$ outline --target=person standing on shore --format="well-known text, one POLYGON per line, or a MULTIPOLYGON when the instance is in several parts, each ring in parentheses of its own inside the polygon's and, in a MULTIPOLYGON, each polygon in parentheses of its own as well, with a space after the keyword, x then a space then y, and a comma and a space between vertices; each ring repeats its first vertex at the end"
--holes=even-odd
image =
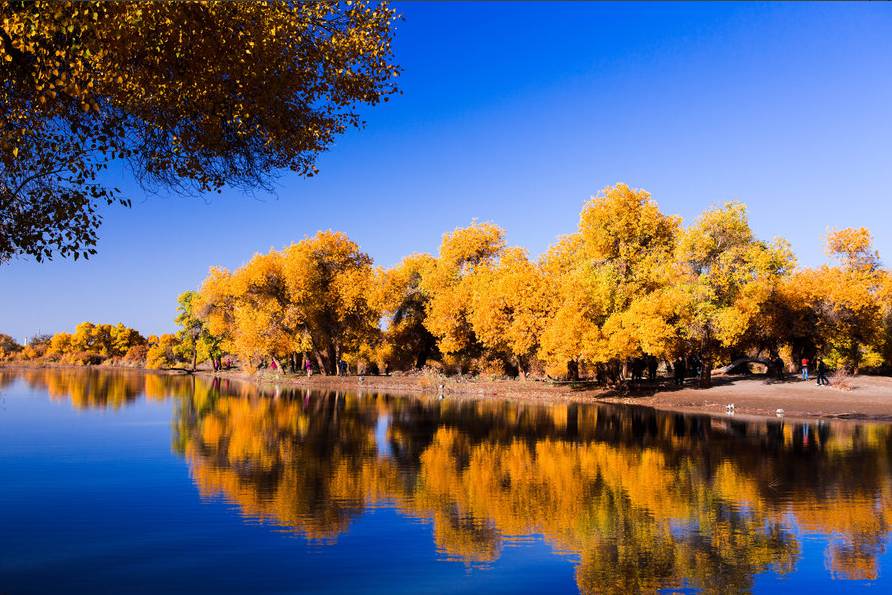
POLYGON ((676 386, 683 386, 686 373, 686 369, 685 360, 682 356, 675 359, 674 370, 674 382, 676 386))
POLYGON ((817 376, 817 385, 830 385, 829 381, 826 376, 827 367, 822 358, 818 358, 816 366, 817 376))
POLYGON ((305 356, 304 360, 305 364, 305 368, 307 377, 310 377, 312 374, 312 365, 309 358, 305 356))
POLYGON ((784 372, 784 362, 779 354, 775 356, 774 363, 775 368, 776 376, 778 380, 784 380, 785 375, 784 372))
POLYGON ((809 361, 807 357, 803 357, 801 361, 801 370, 802 380, 807 381, 808 379, 808 367, 809 361))

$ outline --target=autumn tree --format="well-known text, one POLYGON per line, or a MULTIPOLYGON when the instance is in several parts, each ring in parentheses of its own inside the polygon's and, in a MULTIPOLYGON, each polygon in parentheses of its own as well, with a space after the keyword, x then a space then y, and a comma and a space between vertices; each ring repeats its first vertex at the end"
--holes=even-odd
POLYGON ((459 228, 443 236, 438 256, 422 277, 420 286, 427 298, 425 326, 437 339, 439 349, 443 354, 457 358, 462 366, 466 366, 470 359, 482 355, 483 347, 475 333, 470 319, 473 288, 473 274, 491 266, 505 247, 504 230, 491 223, 475 223, 465 228, 459 228))
POLYGON ((275 173, 286 168, 306 177, 316 173, 315 158, 348 128, 361 125, 360 106, 377 104, 396 91, 391 45, 396 13, 384 3, 370 0, 301 2, 134 2, 11 0, 0 11, 0 263, 19 253, 42 260, 57 254, 76 258, 93 254, 103 205, 129 201, 103 180, 103 173, 115 160, 125 163, 143 185, 192 192, 215 191, 227 184, 239 188, 268 187, 275 173))
POLYGON ((207 276, 198 291, 193 295, 191 307, 194 316, 202 321, 208 333, 215 338, 221 357, 223 353, 232 353, 236 351, 234 344, 235 322, 234 317, 235 295, 233 291, 232 274, 225 269, 217 267, 211 267, 207 276))
MULTIPOLYGON (((231 347, 244 364, 254 368, 268 361, 277 361, 308 347, 304 317, 298 308, 291 301, 285 279, 282 254, 276 250, 264 255, 256 255, 244 266, 233 272, 226 282, 228 286, 217 296, 223 298, 223 302, 213 306, 205 305, 205 309, 211 317, 208 321, 210 331, 215 334, 222 330, 226 331, 231 338, 231 347), (215 324, 214 315, 219 319, 215 324)), ((211 288, 228 278, 212 272, 209 280, 211 288)))
POLYGON ((662 331, 669 333, 674 329, 663 324, 659 309, 662 303, 652 301, 652 296, 667 287, 673 280, 672 257, 680 223, 680 217, 664 215, 649 193, 640 189, 632 189, 623 183, 605 189, 583 207, 579 230, 583 240, 584 256, 588 261, 589 275, 602 301, 604 318, 600 338, 585 348, 594 362, 607 362, 642 355, 656 345, 662 337, 652 337, 649 344, 642 341, 645 334, 638 324, 643 318, 635 315, 631 322, 624 314, 637 309, 662 331))
POLYGON ((869 355, 872 365, 881 364, 884 335, 884 326, 889 309, 888 294, 888 272, 881 269, 878 252, 873 248, 870 232, 865 228, 849 228, 829 233, 827 252, 838 261, 839 266, 823 266, 817 269, 802 271, 797 276, 797 283, 802 297, 813 311, 815 344, 839 364, 857 373, 864 358, 869 355))
POLYGON ((179 340, 175 334, 163 334, 159 336, 150 336, 148 339, 148 350, 145 365, 147 369, 160 369, 175 367, 180 361, 177 355, 179 348, 179 340))
POLYGON ((63 358, 72 352, 71 344, 72 334, 65 332, 60 332, 53 335, 46 355, 53 358, 63 358))
POLYGON ((177 316, 175 322, 180 328, 176 333, 179 343, 178 347, 183 357, 191 362, 192 371, 195 371, 199 362, 211 359, 215 370, 219 369, 222 355, 220 338, 212 334, 204 320, 197 315, 195 306, 196 302, 197 292, 191 291, 185 291, 178 298, 177 316))
POLYGON ((127 326, 122 323, 110 327, 109 331, 111 342, 111 354, 116 357, 121 357, 127 355, 131 348, 146 344, 146 339, 136 330, 127 326))
POLYGON ((342 232, 318 233, 286 248, 255 256, 244 266, 231 273, 213 268, 191 306, 198 319, 207 325, 208 332, 219 339, 221 349, 232 350, 248 365, 255 366, 274 361, 280 370, 285 362, 294 370, 298 367, 297 357, 301 354, 312 354, 320 368, 330 374, 337 374, 338 362, 343 355, 376 336, 379 314, 372 305, 373 279, 372 260, 342 232))
POLYGON ((569 378, 576 381, 579 377, 580 365, 583 361, 583 345, 592 342, 600 331, 596 321, 603 317, 598 294, 588 286, 588 268, 582 254, 582 236, 577 232, 558 239, 540 259, 541 270, 544 277, 544 286, 549 293, 548 299, 552 305, 541 335, 538 356, 543 362, 549 375, 569 378))
POLYGON ((717 358, 735 348, 740 350, 746 347, 742 341, 754 327, 763 323, 771 296, 794 265, 792 253, 787 243, 781 240, 769 243, 755 239, 748 222, 745 206, 739 203, 727 203, 722 207, 707 211, 681 235, 677 252, 683 275, 679 284, 686 297, 684 326, 689 347, 701 356, 703 362, 701 384, 708 387, 711 380, 711 369, 717 358))
POLYGON ((470 323, 475 335, 488 350, 505 358, 516 368, 521 377, 525 379, 539 347, 540 337, 552 306, 544 277, 535 263, 530 262, 525 251, 519 248, 512 247, 504 250, 492 266, 479 269, 472 279, 470 323))
POLYGON ((552 366, 560 366, 567 357, 573 368, 581 361, 607 368, 611 377, 620 377, 622 364, 630 358, 665 350, 665 344, 676 329, 667 321, 673 314, 671 302, 658 296, 672 281, 673 252, 680 222, 680 218, 664 215, 646 191, 618 184, 607 188, 583 206, 578 234, 565 240, 553 254, 546 255, 545 267, 549 275, 557 278, 552 285, 558 288, 557 303, 543 335, 543 355, 552 366))
POLYGON ((50 358, 60 360, 66 363, 82 365, 100 363, 108 359, 126 357, 133 361, 142 360, 141 351, 133 350, 145 346, 146 340, 139 332, 121 323, 116 325, 88 322, 84 322, 76 326, 74 333, 61 332, 53 335, 49 340, 44 355, 50 358))
POLYGON ((282 252, 284 280, 289 302, 301 322, 301 327, 310 338, 314 355, 320 368, 329 374, 338 374, 338 363, 344 354, 357 349, 364 343, 377 340, 380 315, 371 299, 374 280, 371 258, 359 249, 358 245, 341 232, 324 231, 290 246, 282 252))
POLYGON ((12 359, 24 348, 19 344, 9 335, 0 333, 0 361, 5 360, 12 359))
POLYGON ((436 338, 425 325, 426 310, 428 306, 429 298, 421 288, 422 277, 434 266, 434 258, 427 254, 414 254, 404 258, 397 266, 379 273, 376 285, 376 307, 381 312, 386 328, 383 340, 389 347, 390 358, 397 369, 422 368, 428 360, 439 356, 436 338))
POLYGON ((47 334, 38 334, 29 338, 23 348, 19 353, 20 357, 26 360, 32 360, 44 357, 49 348, 52 336, 47 334))

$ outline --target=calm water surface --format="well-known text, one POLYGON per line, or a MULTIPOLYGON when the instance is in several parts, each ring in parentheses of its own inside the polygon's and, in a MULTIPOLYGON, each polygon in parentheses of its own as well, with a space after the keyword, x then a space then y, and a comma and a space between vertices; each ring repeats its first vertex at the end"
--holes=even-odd
POLYGON ((321 393, 257 388, 240 384, 136 373, 69 370, 0 372, 0 593, 183 593, 268 592, 347 593, 690 592, 892 590, 887 549, 892 508, 892 425, 748 423, 616 407, 422 399, 367 392, 321 393))

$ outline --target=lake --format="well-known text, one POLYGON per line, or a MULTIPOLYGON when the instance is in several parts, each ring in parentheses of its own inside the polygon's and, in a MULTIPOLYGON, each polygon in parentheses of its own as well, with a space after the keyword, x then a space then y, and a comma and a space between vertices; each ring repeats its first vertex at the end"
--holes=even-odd
POLYGON ((888 546, 892 507, 892 426, 880 424, 760 421, 665 413, 635 407, 425 398, 358 391, 321 393, 191 377, 75 369, 0 371, 0 593, 478 593, 789 592, 800 590, 892 589, 888 546))

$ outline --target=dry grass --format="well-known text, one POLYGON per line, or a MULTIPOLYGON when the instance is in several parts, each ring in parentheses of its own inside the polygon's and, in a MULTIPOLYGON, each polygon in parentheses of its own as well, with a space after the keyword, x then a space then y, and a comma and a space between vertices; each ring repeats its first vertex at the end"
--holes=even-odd
POLYGON ((844 369, 841 368, 835 371, 830 378, 830 386, 837 390, 848 392, 854 389, 855 385, 852 375, 844 369))
POLYGON ((447 377, 439 371, 431 367, 426 366, 419 374, 418 383, 422 389, 431 389, 436 388, 445 383, 447 377))

